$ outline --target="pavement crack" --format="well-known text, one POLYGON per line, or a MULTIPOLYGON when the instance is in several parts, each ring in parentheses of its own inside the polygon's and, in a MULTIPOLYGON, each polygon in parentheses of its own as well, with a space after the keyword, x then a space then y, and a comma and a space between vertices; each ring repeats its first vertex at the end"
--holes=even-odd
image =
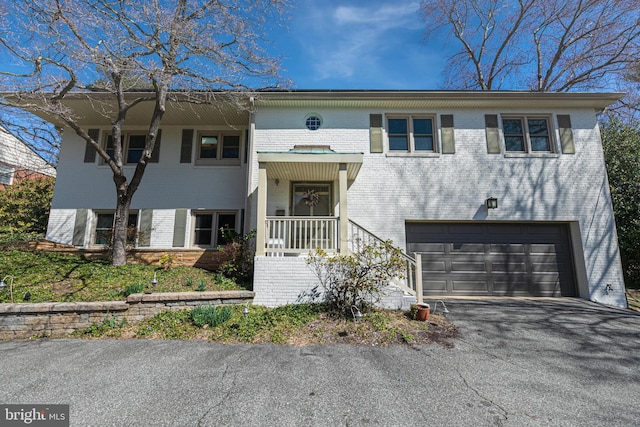
POLYGON ((519 366, 510 360, 499 356, 466 340, 459 338, 458 339, 458 340, 468 345, 477 351, 509 364, 513 366, 519 366))
MULTIPOLYGON (((230 386, 226 387, 226 391, 222 397, 218 401, 218 402, 210 406, 208 410, 199 418, 197 424, 199 427, 204 425, 205 419, 216 409, 229 399, 236 385, 237 375, 233 373, 230 386)), ((223 372, 220 380, 220 384, 224 387, 226 379, 229 373, 229 366, 227 363, 223 372)))
POLYGON ((461 374, 459 370, 456 370, 456 372, 463 382, 465 386, 480 398, 482 399, 482 403, 486 402, 489 404, 486 406, 491 406, 497 409, 501 413, 493 415, 498 415, 503 419, 497 418, 495 420, 495 424, 500 426, 503 425, 503 421, 508 421, 508 411, 503 407, 488 397, 482 394, 475 388, 469 384, 465 377, 461 374))

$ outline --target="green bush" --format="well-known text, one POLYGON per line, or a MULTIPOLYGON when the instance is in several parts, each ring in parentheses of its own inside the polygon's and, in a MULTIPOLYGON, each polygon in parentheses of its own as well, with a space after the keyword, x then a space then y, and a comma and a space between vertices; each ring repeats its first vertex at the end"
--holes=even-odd
POLYGON ((138 284, 132 284, 127 286, 122 293, 126 298, 132 294, 140 293, 144 291, 145 285, 141 283, 136 283, 138 284))
POLYGON ((193 322, 196 326, 202 327, 207 324, 211 327, 215 327, 225 323, 232 317, 232 310, 228 307, 219 307, 211 305, 204 305, 202 306, 198 306, 191 310, 190 316, 193 322))
POLYGON ((23 181, 7 187, 0 191, 0 226, 8 228, 13 232, 24 233, 45 233, 46 229, 53 192, 54 182, 54 178, 44 178, 33 180, 23 181))
POLYGON ((307 263, 315 273, 324 292, 325 297, 337 312, 348 317, 352 315, 351 308, 355 306, 362 310, 366 309, 369 305, 379 301, 384 293, 384 289, 392 278, 404 278, 405 270, 405 263, 401 249, 394 246, 391 241, 363 245, 359 252, 346 255, 337 254, 331 255, 320 249, 310 253, 307 259, 307 263))
POLYGON ((227 277, 232 279, 236 282, 246 285, 251 285, 253 277, 253 248, 252 244, 256 231, 254 230, 244 235, 236 233, 232 230, 221 228, 224 240, 227 242, 224 246, 219 246, 215 256, 219 265, 217 271, 227 277))

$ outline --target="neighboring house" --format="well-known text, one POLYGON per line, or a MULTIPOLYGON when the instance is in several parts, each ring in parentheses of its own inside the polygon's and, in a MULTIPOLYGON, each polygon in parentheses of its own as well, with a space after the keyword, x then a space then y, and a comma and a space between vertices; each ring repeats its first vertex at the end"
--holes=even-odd
MULTIPOLYGON (((216 247, 223 242, 219 227, 229 227, 241 232, 257 229, 254 278, 255 303, 272 306, 295 301, 317 284, 303 257, 313 247, 345 253, 373 239, 390 239, 407 252, 410 278, 393 283, 418 298, 456 295, 575 296, 617 306, 626 306, 621 263, 596 114, 621 97, 618 93, 447 92, 425 91, 264 91, 247 101, 250 111, 238 111, 230 105, 169 105, 162 125, 161 140, 132 204, 130 223, 143 232, 138 247, 165 252, 216 247)), ((65 132, 59 159, 58 175, 46 238, 86 249, 101 246, 112 226, 115 195, 110 170, 74 132, 65 132)), ((147 106, 140 105, 125 131, 124 142, 128 159, 135 163, 142 147, 147 106)), ((75 94, 87 131, 108 147, 110 126, 98 113, 92 115, 84 94, 75 94)))
POLYGON ((41 178, 49 176, 56 177, 56 169, 38 155, 25 143, 17 138, 12 134, 0 127, 0 189, 6 188, 4 186, 15 184, 22 181, 41 178))

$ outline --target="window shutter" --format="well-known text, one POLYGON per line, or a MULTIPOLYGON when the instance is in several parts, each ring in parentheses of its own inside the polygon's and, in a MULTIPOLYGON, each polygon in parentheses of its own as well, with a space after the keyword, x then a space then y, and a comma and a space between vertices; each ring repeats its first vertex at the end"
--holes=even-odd
POLYGON ((185 245, 186 222, 187 218, 187 209, 176 209, 175 214, 174 226, 173 243, 173 247, 184 247, 185 245))
POLYGON ((77 209, 76 212, 74 228, 72 244, 75 246, 85 246, 85 236, 87 221, 88 213, 88 209, 77 209))
POLYGON ((485 115, 485 123, 487 143, 487 152, 490 154, 498 154, 501 152, 500 145, 500 138, 498 128, 498 115, 485 115))
POLYGON ((382 114, 370 114, 370 153, 383 153, 382 123, 382 114))
POLYGON ((142 209, 140 212, 140 224, 138 236, 138 246, 143 247, 149 247, 151 240, 152 225, 153 209, 142 209))
POLYGON ((441 115, 442 149, 442 154, 455 154, 454 124, 454 119, 453 115, 441 115))
POLYGON ((558 115, 557 118, 560 135, 560 139, 561 143, 562 153, 567 154, 575 154, 575 147, 570 116, 568 115, 558 115))
MULTIPOLYGON (((86 163, 94 163, 96 156, 96 151, 94 147, 87 141, 85 146, 84 161, 86 163)), ((99 136, 99 129, 89 129, 87 133, 94 141, 98 142, 99 136)))
POLYGON ((245 133, 244 155, 244 163, 246 163, 248 162, 249 140, 250 135, 249 130, 246 130, 245 133))
POLYGON ((157 163, 159 162, 159 158, 161 142, 162 131, 160 128, 156 137, 156 140, 152 154, 149 160, 149 163, 157 163))
POLYGON ((182 129, 182 136, 180 158, 180 163, 191 163, 192 147, 193 141, 193 137, 194 129, 182 129))

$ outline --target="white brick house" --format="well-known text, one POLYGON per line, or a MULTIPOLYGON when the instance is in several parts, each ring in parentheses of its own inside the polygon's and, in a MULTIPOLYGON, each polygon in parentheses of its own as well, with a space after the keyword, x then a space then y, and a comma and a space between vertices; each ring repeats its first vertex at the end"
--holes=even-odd
MULTIPOLYGON (((228 225, 240 232, 257 229, 254 288, 258 304, 276 305, 295 301, 316 283, 302 256, 313 246, 346 253, 363 238, 391 239, 417 261, 409 286, 418 296, 495 295, 577 296, 616 306, 625 306, 624 283, 596 113, 621 97, 616 93, 443 92, 419 91, 285 91, 260 93, 247 100, 250 113, 209 106, 169 106, 162 127, 161 142, 133 200, 131 222, 147 233, 138 246, 165 251, 215 247, 220 243, 217 228, 228 225), (488 199, 497 202, 497 208, 488 208, 488 199)), ((114 190, 109 170, 73 132, 64 133, 47 239, 86 248, 97 246, 114 210, 114 190)), ((146 120, 142 105, 127 129, 125 150, 134 160, 140 127, 146 120)), ((87 111, 83 125, 106 145, 110 125, 87 111)))

